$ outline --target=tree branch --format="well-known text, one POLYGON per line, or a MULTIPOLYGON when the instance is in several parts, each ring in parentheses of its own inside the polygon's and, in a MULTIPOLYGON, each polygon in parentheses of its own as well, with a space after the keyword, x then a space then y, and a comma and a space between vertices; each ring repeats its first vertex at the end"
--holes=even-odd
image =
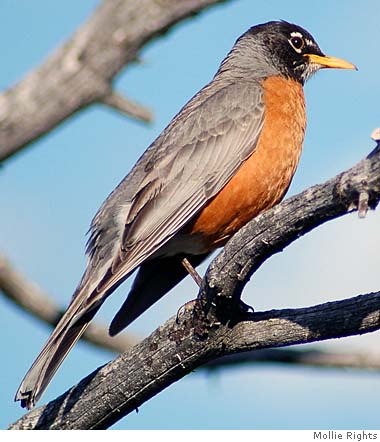
POLYGON ((105 105, 115 110, 124 114, 145 122, 150 122, 153 120, 153 116, 150 110, 122 96, 121 94, 111 90, 109 94, 104 96, 101 101, 105 105))
POLYGON ((199 337, 194 328, 191 308, 185 312, 179 325, 173 317, 146 339, 126 353, 120 355, 117 359, 94 372, 61 396, 47 405, 33 410, 11 425, 10 429, 105 429, 135 409, 165 388, 192 371, 202 364, 220 356, 249 350, 298 344, 370 332, 380 328, 380 292, 340 301, 332 302, 303 309, 276 310, 252 315, 250 320, 239 322, 232 326, 219 326, 209 331, 207 336, 199 337))
POLYGON ((134 117, 144 120, 150 120, 150 113, 144 108, 120 99, 115 100, 111 85, 112 81, 124 66, 134 61, 140 49, 150 41, 168 30, 178 22, 193 15, 210 6, 227 0, 138 0, 104 0, 89 20, 75 33, 73 37, 59 48, 37 69, 26 76, 23 80, 0 95, 0 162, 12 156, 28 144, 44 135, 74 113, 93 103, 111 101, 113 106, 134 117))
POLYGON ((368 195, 367 204, 369 208, 375 209, 380 199, 380 143, 378 142, 376 148, 365 158, 352 168, 340 174, 323 184, 316 185, 295 196, 290 198, 254 219, 240 230, 228 243, 219 255, 211 263, 204 279, 203 292, 200 297, 203 304, 208 308, 211 301, 226 299, 239 298, 242 290, 254 272, 271 256, 281 251, 288 245, 321 224, 351 212, 357 210, 363 191, 368 195))
POLYGON ((268 257, 278 252, 298 238, 324 222, 345 214, 357 207, 360 194, 365 190, 368 194, 368 206, 374 209, 380 200, 380 148, 379 143, 374 151, 354 167, 321 185, 317 185, 287 200, 249 223, 228 242, 224 249, 210 265, 203 282, 203 289, 194 309, 188 305, 182 309, 179 325, 173 317, 149 337, 110 363, 94 372, 64 394, 47 405, 33 410, 12 425, 11 429, 100 429, 108 427, 158 393, 196 368, 218 357, 258 349, 299 344, 371 332, 380 328, 380 292, 364 295, 349 299, 301 309, 276 310, 233 318, 217 307, 221 304, 228 307, 231 299, 238 299, 244 286, 250 277, 268 257), (206 307, 210 313, 205 317, 206 307))
MULTIPOLYGON (((376 356, 365 354, 346 352, 335 353, 324 350, 295 350, 291 349, 283 350, 270 349, 268 350, 256 351, 219 358, 208 363, 203 369, 208 370, 222 369, 227 366, 249 363, 283 363, 299 365, 326 367, 367 369, 380 369, 380 359, 376 356)), ((5 257, 0 254, 0 290, 7 298, 29 314, 53 327, 57 324, 63 312, 56 303, 35 284, 27 279, 17 271, 5 257)), ((119 354, 127 350, 141 340, 129 334, 121 334, 111 338, 108 333, 108 328, 93 321, 81 339, 105 350, 119 354)))
MULTIPOLYGON (((332 352, 324 350, 297 350, 289 349, 285 350, 269 349, 268 350, 256 351, 219 358, 204 366, 204 370, 212 370, 221 369, 227 366, 249 363, 284 363, 297 365, 344 368, 369 369, 380 369, 380 359, 375 355, 347 352, 332 352)), ((57 324, 63 312, 52 300, 50 296, 46 294, 35 284, 27 279, 17 271, 5 257, 0 255, 0 290, 7 298, 29 314, 53 327, 57 324)), ((128 334, 121 334, 111 338, 108 333, 108 328, 93 321, 82 338, 89 343, 106 350, 119 354, 127 350, 141 340, 128 334)))

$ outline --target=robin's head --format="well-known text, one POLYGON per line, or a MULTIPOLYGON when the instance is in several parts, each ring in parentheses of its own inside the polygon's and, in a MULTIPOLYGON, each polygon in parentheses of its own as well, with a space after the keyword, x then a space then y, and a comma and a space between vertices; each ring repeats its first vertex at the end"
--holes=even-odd
POLYGON ((252 27, 240 37, 222 64, 219 72, 235 71, 244 75, 251 75, 257 78, 263 78, 273 75, 281 75, 292 78, 303 84, 316 72, 320 69, 327 68, 356 69, 354 65, 344 60, 334 57, 327 56, 323 53, 310 33, 299 26, 283 21, 274 21, 252 27))

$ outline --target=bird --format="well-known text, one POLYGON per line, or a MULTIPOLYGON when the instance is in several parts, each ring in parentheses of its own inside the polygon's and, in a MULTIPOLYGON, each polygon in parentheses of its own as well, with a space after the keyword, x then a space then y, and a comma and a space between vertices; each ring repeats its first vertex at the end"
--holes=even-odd
POLYGON ((216 249, 224 246, 230 237, 249 221, 281 201, 288 190, 300 158, 306 126, 306 113, 303 86, 310 77, 322 68, 357 69, 354 65, 342 59, 325 55, 309 32, 297 25, 284 21, 273 21, 253 26, 240 36, 221 63, 215 75, 176 115, 140 158, 132 169, 107 198, 91 222, 86 251, 88 258, 87 266, 66 311, 19 386, 14 399, 30 410, 39 399, 64 359, 108 296, 138 268, 137 274, 126 300, 112 321, 109 330, 111 337, 120 332, 189 274, 183 264, 185 259, 194 267, 198 266, 216 249))

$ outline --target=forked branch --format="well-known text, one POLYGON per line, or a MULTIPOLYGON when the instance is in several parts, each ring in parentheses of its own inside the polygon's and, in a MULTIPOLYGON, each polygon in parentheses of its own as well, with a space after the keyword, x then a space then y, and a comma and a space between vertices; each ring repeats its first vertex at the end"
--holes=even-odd
POLYGON ((363 295, 353 298, 300 309, 288 309, 250 314, 232 321, 219 321, 217 309, 212 306, 206 318, 204 309, 212 304, 239 297, 249 278, 265 260, 317 226, 358 208, 361 193, 365 190, 368 195, 368 207, 374 209, 380 201, 380 145, 366 158, 349 170, 322 184, 313 187, 287 200, 251 222, 235 235, 211 264, 204 279, 203 289, 195 308, 188 306, 182 310, 179 323, 173 317, 143 341, 105 366, 97 370, 61 396, 45 406, 33 410, 12 425, 12 429, 95 429, 107 428, 173 383, 200 366, 221 356, 265 348, 280 347, 372 332, 380 328, 380 292, 363 295))

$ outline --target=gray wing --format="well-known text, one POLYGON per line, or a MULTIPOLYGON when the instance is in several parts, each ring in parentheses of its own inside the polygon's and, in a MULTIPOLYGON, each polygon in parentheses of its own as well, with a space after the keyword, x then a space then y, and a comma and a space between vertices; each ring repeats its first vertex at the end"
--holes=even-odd
MULTIPOLYGON (((25 376, 16 394, 16 400, 21 400, 23 406, 32 407, 45 389, 64 358, 84 331, 106 297, 138 266, 146 260, 168 241, 225 185, 248 156, 254 151, 264 121, 263 91, 258 83, 243 81, 226 85, 215 79, 184 107, 160 136, 143 155, 131 172, 107 199, 93 220, 87 249, 90 259, 85 273, 68 308, 32 366, 25 376)), ((143 300, 121 321, 121 325, 152 304, 151 293, 149 298, 143 300)), ((168 281, 164 278, 159 284, 155 299, 179 278, 172 274, 168 281)), ((146 272, 160 270, 152 264, 146 272)), ((135 287, 139 287, 140 282, 138 278, 135 287)))
MULTIPOLYGON (((25 376, 16 394, 16 400, 21 400, 23 405, 31 408, 45 389, 64 358, 84 331, 106 297, 138 266, 150 257, 169 240, 225 185, 248 156, 254 151, 264 121, 263 91, 258 83, 243 81, 226 85, 215 79, 184 107, 160 136, 148 149, 130 173, 106 200, 93 220, 87 250, 90 259, 85 273, 68 308, 32 366, 25 376)), ((149 297, 138 302, 121 322, 115 325, 115 331, 154 302, 178 277, 172 274, 168 281, 164 278, 156 289, 156 298, 149 297)), ((160 271, 153 263, 144 270, 160 271)), ((132 301, 129 297, 121 311, 132 301)), ((135 287, 139 288, 140 282, 138 278, 135 287)))
POLYGON ((99 288, 103 293, 115 286, 175 235, 215 195, 224 187, 241 165, 254 152, 264 119, 263 89, 259 83, 251 81, 242 81, 221 85, 214 80, 192 99, 179 113, 140 159, 129 175, 124 179, 106 201, 94 219, 92 224, 88 250, 93 269, 102 261, 109 269, 99 288))

